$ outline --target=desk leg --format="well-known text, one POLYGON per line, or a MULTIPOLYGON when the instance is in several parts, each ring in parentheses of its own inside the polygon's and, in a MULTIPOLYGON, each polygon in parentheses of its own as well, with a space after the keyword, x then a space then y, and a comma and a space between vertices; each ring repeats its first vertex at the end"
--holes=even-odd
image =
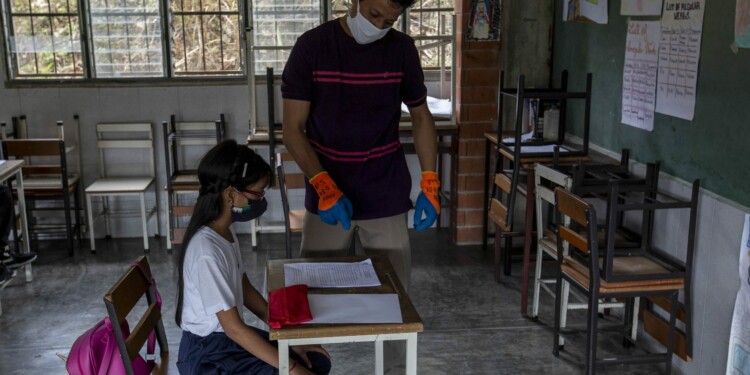
MULTIPOLYGON (((289 342, 286 340, 278 340, 279 365, 279 375, 289 375, 289 342)), ((301 363, 297 365, 302 365, 301 363)))
POLYGON ((417 333, 409 333, 407 338, 406 359, 406 375, 417 375, 417 333))
POLYGON ((379 335, 375 342, 375 375, 384 375, 384 353, 383 340, 379 335))
MULTIPOLYGON (((482 243, 482 248, 485 252, 487 250, 488 238, 489 235, 488 230, 488 223, 489 201, 489 173, 490 147, 490 143, 489 139, 486 139, 485 146, 485 156, 484 179, 484 189, 483 212, 482 243)), ((498 239, 494 239, 497 241, 498 239)))
POLYGON ((141 215, 143 236, 144 252, 149 252, 148 233, 148 222, 146 208, 145 195, 145 191, 140 193, 141 215))
MULTIPOLYGON (((26 206, 22 173, 20 168, 16 173, 18 202, 21 221, 21 226, 23 241, 23 253, 30 253, 30 246, 26 210, 26 206)), ((25 266, 26 282, 33 282, 32 266, 30 262, 29 264, 25 266)))
POLYGON ((527 316, 528 295, 530 258, 530 254, 532 246, 532 237, 533 229, 535 197, 535 188, 534 183, 535 179, 534 174, 534 169, 527 169, 527 179, 526 183, 527 189, 525 210, 524 235, 523 270, 522 275, 521 298, 521 312, 522 316, 527 316))
POLYGON ((257 233, 256 235, 257 229, 257 219, 255 220, 251 220, 251 224, 250 222, 251 228, 250 227, 251 235, 251 245, 253 250, 255 250, 257 246, 257 233))

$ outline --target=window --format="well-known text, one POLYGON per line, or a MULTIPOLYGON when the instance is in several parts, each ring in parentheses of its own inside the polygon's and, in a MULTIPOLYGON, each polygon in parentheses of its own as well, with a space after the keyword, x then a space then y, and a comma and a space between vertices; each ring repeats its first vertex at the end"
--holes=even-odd
MULTIPOLYGON (((254 46, 254 64, 256 74, 265 74, 266 67, 273 67, 276 75, 280 73, 297 38, 306 31, 320 24, 321 0, 306 0, 302 1, 284 0, 253 0, 254 46)), ((427 69, 434 68, 450 68, 452 60, 451 44, 453 32, 453 0, 418 0, 407 10, 408 18, 408 26, 400 18, 394 27, 399 30, 407 29, 407 33, 413 37, 420 51, 423 67, 427 69)), ((345 15, 350 4, 350 0, 323 0, 327 6, 325 20, 333 20, 345 15)))
POLYGON ((162 77, 164 72, 162 48, 161 19, 158 0, 89 0, 89 8, 95 75, 102 78, 125 77, 162 77))
POLYGON ((452 58, 453 12, 453 0, 419 0, 408 10, 409 18, 408 33, 414 38, 421 57, 423 68, 443 68, 450 67, 452 63, 452 58))
POLYGON ((298 37, 308 30, 320 24, 321 6, 320 0, 253 0, 254 48, 254 59, 255 74, 265 74, 267 67, 272 67, 276 75, 281 73, 292 48, 298 37))
POLYGON ((172 54, 175 76, 210 75, 235 75, 243 73, 242 48, 240 42, 240 34, 242 30, 239 0, 171 0, 172 16, 172 39, 173 43, 172 54))
POLYGON ((81 51, 78 6, 75 0, 8 0, 8 17, 4 20, 7 24, 8 42, 8 55, 9 68, 14 78, 78 78, 83 77, 83 59, 81 51))
MULTIPOLYGON (((7 50, 6 58, 10 80, 61 79, 69 80, 127 78, 154 78, 240 76, 250 69, 257 75, 265 74, 266 67, 272 67, 277 75, 281 73, 294 43, 301 34, 327 20, 331 20, 345 15, 351 0, 0 0, 4 12, 2 20, 7 50), (245 56, 244 45, 245 9, 249 9, 253 27, 252 56, 245 56), (246 59, 253 64, 246 68, 246 59)), ((451 43, 453 31, 452 0, 417 0, 395 27, 408 33, 415 39, 425 69, 450 67, 452 58, 451 43)))

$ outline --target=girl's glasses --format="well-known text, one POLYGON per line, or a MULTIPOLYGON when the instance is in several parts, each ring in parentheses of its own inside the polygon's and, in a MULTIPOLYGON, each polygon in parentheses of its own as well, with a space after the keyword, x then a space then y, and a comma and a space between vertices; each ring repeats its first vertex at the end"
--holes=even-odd
POLYGON ((255 199, 260 199, 264 197, 265 195, 265 191, 257 192, 258 191, 248 190, 240 190, 236 188, 234 188, 236 191, 244 195, 246 193, 251 195, 255 197, 255 199))

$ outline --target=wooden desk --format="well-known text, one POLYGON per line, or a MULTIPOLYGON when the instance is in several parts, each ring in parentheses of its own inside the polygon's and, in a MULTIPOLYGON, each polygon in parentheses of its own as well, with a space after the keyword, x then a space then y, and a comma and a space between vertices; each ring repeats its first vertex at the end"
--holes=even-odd
POLYGON ((378 287, 354 288, 310 288, 309 294, 398 294, 403 320, 402 324, 305 324, 269 330, 270 339, 278 341, 279 355, 279 375, 288 375, 289 359, 288 353, 290 345, 303 345, 358 342, 375 342, 376 374, 383 375, 383 340, 406 340, 407 374, 412 375, 417 374, 417 334, 424 330, 422 321, 399 280, 391 264, 385 255, 376 255, 371 257, 361 256, 354 257, 270 260, 267 264, 267 287, 269 291, 284 287, 284 264, 304 262, 357 262, 370 258, 382 285, 378 287))
MULTIPOLYGON (((30 253, 30 247, 25 204, 24 188, 22 172, 23 160, 4 160, 0 166, 0 182, 4 182, 15 175, 16 183, 17 196, 20 214, 20 222, 22 235, 23 253, 30 253)), ((33 282, 32 265, 30 263, 23 267, 25 270, 26 282, 33 282)), ((0 291, 10 283, 6 282, 0 289, 0 291)), ((0 303, 0 317, 2 314, 2 306, 0 303)), ((15 223, 11 223, 13 226, 15 223)))

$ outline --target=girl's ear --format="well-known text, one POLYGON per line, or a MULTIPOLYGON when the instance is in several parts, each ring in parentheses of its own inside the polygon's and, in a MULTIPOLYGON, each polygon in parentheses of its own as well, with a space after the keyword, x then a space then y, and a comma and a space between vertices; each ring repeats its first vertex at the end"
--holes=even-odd
POLYGON ((231 187, 226 187, 222 192, 222 200, 228 203, 232 203, 236 197, 237 192, 231 187))

